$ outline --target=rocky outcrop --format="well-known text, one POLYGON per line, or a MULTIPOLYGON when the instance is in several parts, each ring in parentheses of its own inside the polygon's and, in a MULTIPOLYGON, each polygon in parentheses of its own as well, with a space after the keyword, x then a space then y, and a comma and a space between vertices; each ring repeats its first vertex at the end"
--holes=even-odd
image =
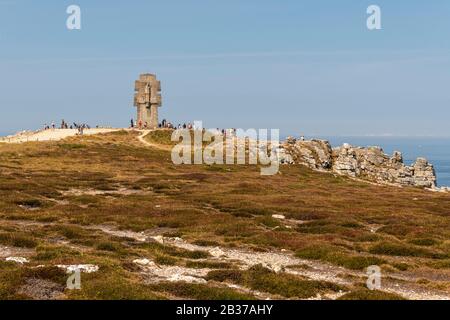
POLYGON ((296 139, 290 137, 286 142, 282 148, 284 153, 290 156, 289 159, 291 162, 305 165, 312 168, 320 170, 327 170, 331 168, 332 164, 332 150, 331 146, 329 142, 324 140, 311 140, 307 141, 301 140, 297 141, 296 139))
POLYGON ((345 145, 339 150, 334 150, 334 159, 332 169, 337 172, 341 174, 350 176, 355 177, 360 175, 360 170, 357 159, 357 155, 354 149, 349 145, 345 145))
POLYGON ((358 147, 354 147, 348 144, 332 149, 330 143, 324 140, 310 140, 306 141, 302 140, 297 141, 293 138, 288 138, 286 142, 282 144, 280 162, 302 164, 316 170, 335 172, 341 175, 365 179, 379 183, 388 183, 406 186, 414 186, 428 188, 436 188, 436 175, 433 167, 425 158, 418 158, 415 163, 410 166, 404 164, 401 152, 396 151, 392 156, 387 155, 380 147, 370 147, 366 148, 358 147))
POLYGON ((436 178, 435 171, 433 165, 429 163, 425 158, 418 158, 416 162, 414 163, 412 167, 414 171, 413 180, 415 185, 426 187, 431 187, 436 186, 436 178))
POLYGON ((436 186, 436 178, 433 166, 424 158, 419 158, 412 166, 408 166, 403 163, 403 158, 401 153, 397 151, 390 157, 379 147, 373 147, 363 148, 344 145, 333 150, 333 154, 334 162, 333 171, 343 175, 348 175, 354 177, 359 177, 378 182, 386 182, 396 184, 431 188, 436 186))

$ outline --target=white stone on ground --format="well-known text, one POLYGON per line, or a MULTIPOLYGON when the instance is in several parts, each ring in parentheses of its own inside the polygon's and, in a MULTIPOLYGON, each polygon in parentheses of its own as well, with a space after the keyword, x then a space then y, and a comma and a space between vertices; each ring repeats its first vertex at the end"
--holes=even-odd
POLYGON ((224 255, 224 251, 219 248, 220 247, 216 247, 207 251, 212 255, 212 256, 216 258, 220 257, 224 255))
POLYGON ((29 262, 28 259, 27 259, 23 257, 7 257, 5 260, 9 262, 15 262, 20 264, 24 264, 29 262))
POLYGON ((207 281, 201 277, 206 276, 211 269, 199 269, 189 268, 178 266, 170 266, 158 265, 154 262, 148 259, 144 258, 145 259, 137 259, 133 261, 136 264, 140 265, 144 273, 145 274, 150 276, 152 282, 166 281, 173 282, 178 282, 182 281, 190 283, 206 283, 207 281))
POLYGON ((134 263, 142 266, 146 266, 150 264, 152 262, 148 259, 144 258, 145 259, 137 259, 132 262, 134 263))
POLYGON ((99 269, 100 268, 96 265, 88 264, 81 264, 79 265, 57 265, 58 268, 65 269, 66 271, 66 273, 73 273, 77 271, 78 269, 80 272, 87 273, 93 273, 98 271, 99 269))

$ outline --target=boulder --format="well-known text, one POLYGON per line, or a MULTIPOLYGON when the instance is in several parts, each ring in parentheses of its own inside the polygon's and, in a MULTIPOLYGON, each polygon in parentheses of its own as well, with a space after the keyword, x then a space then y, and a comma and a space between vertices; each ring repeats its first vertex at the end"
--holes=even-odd
POLYGON ((354 177, 358 176, 360 174, 360 170, 355 150, 352 146, 348 144, 344 144, 343 146, 334 150, 334 162, 332 165, 333 171, 334 171, 341 175, 345 175, 349 176, 354 177))
POLYGON ((402 153, 398 151, 394 151, 394 152, 390 160, 392 164, 403 164, 403 157, 402 153))
POLYGON ((413 175, 414 185, 427 188, 431 188, 436 187, 436 177, 434 167, 424 158, 418 158, 412 166, 414 173, 413 175))
POLYGON ((313 169, 317 169, 322 170, 330 169, 332 164, 332 151, 331 146, 329 142, 324 140, 302 140, 298 141, 292 138, 287 140, 288 141, 283 144, 282 148, 286 153, 290 154, 294 163, 302 164, 307 166, 313 169))

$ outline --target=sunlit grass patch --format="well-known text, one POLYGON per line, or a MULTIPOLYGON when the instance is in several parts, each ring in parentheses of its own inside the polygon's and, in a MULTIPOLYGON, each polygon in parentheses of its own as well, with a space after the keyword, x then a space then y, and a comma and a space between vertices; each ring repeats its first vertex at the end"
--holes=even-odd
POLYGON ((57 145, 59 146, 58 147, 64 150, 70 150, 85 149, 87 146, 83 144, 79 144, 71 143, 73 144, 67 143, 62 143, 57 145))
POLYGON ((138 247, 148 250, 150 253, 154 253, 156 255, 163 255, 170 256, 176 258, 181 258, 197 260, 200 259, 205 259, 210 257, 210 255, 207 251, 197 250, 192 251, 174 247, 170 246, 163 245, 158 243, 145 243, 143 244, 139 244, 138 247))
POLYGON ((343 250, 336 247, 329 246, 323 245, 314 246, 306 247, 297 251, 296 252, 296 256, 304 259, 319 260, 337 265, 342 266, 349 269, 357 270, 361 270, 366 268, 372 265, 381 265, 387 262, 380 258, 373 256, 365 256, 348 254, 343 250))
POLYGON ((222 282, 227 281, 248 287, 252 289, 278 295, 289 298, 308 298, 324 292, 337 292, 344 289, 343 287, 327 282, 302 279, 292 275, 286 274, 278 274, 267 269, 261 266, 255 266, 246 271, 230 270, 223 270, 211 271, 208 275, 207 279, 222 282))
POLYGON ((407 241, 410 243, 414 245, 421 246, 426 246, 426 247, 435 245, 439 243, 440 242, 435 239, 431 238, 417 238, 407 241))
POLYGON ((370 253, 375 254, 379 254, 395 256, 407 256, 429 258, 438 259, 442 259, 449 255, 447 255, 437 252, 431 251, 427 249, 397 242, 398 243, 390 242, 381 242, 372 246, 369 250, 370 253))
POLYGON ((67 293, 70 299, 108 300, 155 300, 164 299, 163 295, 156 293, 150 287, 143 284, 140 279, 132 277, 125 273, 113 270, 89 274, 82 274, 81 283, 81 290, 72 290, 67 293))
POLYGON ((365 289, 361 289, 359 290, 353 291, 344 295, 339 298, 339 300, 405 300, 404 298, 398 295, 386 292, 374 290, 373 291, 365 289))
POLYGON ((166 255, 157 254, 154 259, 154 261, 156 264, 163 265, 176 265, 178 261, 176 258, 166 255))
POLYGON ((188 298, 200 300, 252 300, 256 298, 249 294, 242 293, 232 289, 219 287, 214 287, 203 284, 192 284, 181 282, 177 283, 161 283, 148 286, 153 290, 159 292, 164 292, 177 297, 188 298))
POLYGON ((15 247, 26 248, 34 248, 38 245, 38 241, 32 236, 22 233, 16 232, 12 233, 0 232, 0 242, 1 244, 15 247))
POLYGON ((217 241, 209 240, 200 239, 198 240, 193 241, 193 244, 200 246, 218 246, 221 244, 217 241))
POLYGON ((64 262, 71 261, 77 258, 82 255, 79 251, 74 249, 63 246, 55 245, 41 245, 36 248, 36 254, 33 258, 33 260, 39 261, 43 261, 64 262))
POLYGON ((96 245, 96 249, 99 250, 104 251, 117 252, 121 251, 123 248, 123 247, 120 243, 109 241, 102 241, 96 245))

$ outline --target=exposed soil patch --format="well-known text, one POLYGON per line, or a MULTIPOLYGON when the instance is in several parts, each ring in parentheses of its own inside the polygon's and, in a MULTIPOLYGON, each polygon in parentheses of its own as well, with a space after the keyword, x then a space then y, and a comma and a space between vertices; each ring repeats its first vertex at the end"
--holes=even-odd
POLYGON ((103 195, 122 195, 126 196, 131 195, 147 195, 152 194, 152 191, 140 190, 130 189, 124 188, 120 188, 116 190, 108 190, 86 189, 71 189, 67 191, 60 191, 62 195, 67 196, 79 196, 88 195, 92 196, 103 195))
POLYGON ((42 203, 38 200, 27 200, 23 201, 17 202, 17 205, 21 208, 25 210, 32 211, 40 210, 42 205, 42 203))
POLYGON ((65 298, 64 291, 64 286, 48 280, 43 279, 31 278, 27 278, 24 285, 19 288, 18 293, 26 296, 34 300, 59 300, 65 298))
POLYGON ((152 283, 163 281, 176 282, 182 281, 192 283, 204 283, 208 282, 204 279, 203 279, 208 273, 211 269, 199 269, 189 268, 178 266, 170 266, 158 265, 152 261, 145 259, 140 259, 133 262, 137 264, 142 267, 142 272, 145 276, 146 281, 152 283))
MULTIPOLYGON (((191 251, 207 251, 213 258, 211 261, 229 262, 238 264, 240 268, 244 270, 256 265, 261 265, 276 272, 284 272, 295 275, 318 281, 325 281, 341 285, 353 285, 357 282, 362 283, 366 280, 366 276, 364 272, 355 271, 319 262, 300 259, 293 257, 291 253, 287 252, 254 252, 241 249, 234 249, 193 245, 179 238, 170 238, 159 236, 147 237, 146 241, 156 241, 162 244, 172 246, 191 251), (307 268, 296 268, 299 265, 307 266, 307 268)), ((389 292, 397 294, 409 299, 430 300, 435 300, 450 299, 448 293, 436 290, 429 290, 413 283, 405 283, 403 279, 389 278, 386 277, 383 281, 383 290, 389 292)), ((155 266, 150 261, 150 267, 146 270, 155 276, 160 272, 167 278, 177 279, 177 277, 189 276, 202 277, 205 273, 207 269, 195 270, 189 270, 177 267, 163 268, 156 272, 155 266)), ((186 281, 193 280, 193 278, 187 278, 177 281, 186 281)), ((338 298, 340 294, 336 294, 333 297, 329 296, 328 298, 338 298)), ((318 299, 327 298, 328 297, 315 297, 318 299)), ((419 280, 409 278, 410 281, 419 280)))
POLYGON ((4 246, 0 246, 0 256, 1 260, 3 260, 9 257, 29 257, 33 255, 35 251, 31 249, 25 248, 10 247, 4 246))
POLYGON ((173 231, 177 229, 169 228, 156 228, 148 230, 141 232, 136 232, 128 230, 117 230, 115 227, 106 225, 100 225, 89 227, 89 229, 95 230, 99 230, 110 235, 118 237, 133 239, 139 242, 157 241, 159 235, 173 231))

